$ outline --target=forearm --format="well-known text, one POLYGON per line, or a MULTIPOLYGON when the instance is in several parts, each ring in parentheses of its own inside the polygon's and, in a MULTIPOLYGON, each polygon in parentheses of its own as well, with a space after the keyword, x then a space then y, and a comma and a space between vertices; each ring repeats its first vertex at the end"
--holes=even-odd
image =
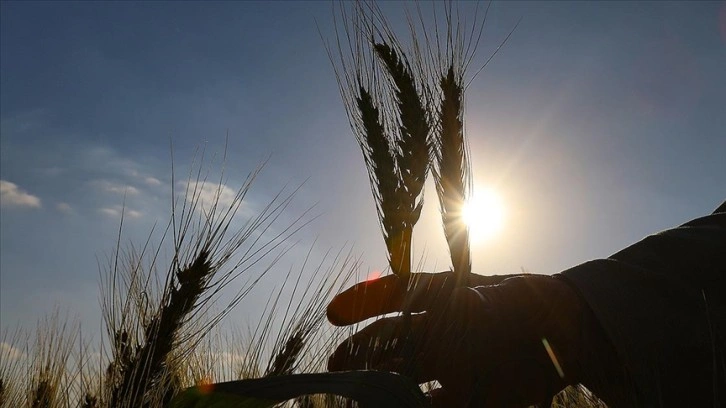
MULTIPOLYGON (((635 255, 644 254, 642 259, 655 259, 659 264, 668 262, 636 248, 629 249, 633 255, 627 258, 592 261, 561 273, 579 290, 589 307, 590 323, 583 325, 592 337, 582 343, 596 345, 583 347, 583 382, 614 406, 710 406, 721 399, 714 384, 723 380, 723 367, 712 363, 721 359, 726 348, 724 326, 726 322, 723 295, 725 291, 723 263, 712 261, 723 254, 722 248, 700 265, 694 260, 681 274, 649 265, 635 255), (698 284, 695 278, 699 277, 712 277, 709 285, 698 284)), ((675 259, 681 265, 686 262, 675 259)))
MULTIPOLYGON (((485 276, 471 274, 468 281, 482 297, 499 306, 506 315, 501 317, 515 323, 516 331, 533 330, 525 335, 532 339, 531 349, 544 353, 542 339, 546 338, 555 355, 557 367, 551 370, 561 369, 564 382, 562 386, 582 384, 611 406, 616 407, 638 406, 633 401, 633 388, 621 358, 609 337, 576 285, 561 273, 550 276, 529 274, 485 276), (533 320, 544 319, 547 314, 559 317, 543 325, 533 320)), ((551 357, 545 357, 549 362, 551 357)))

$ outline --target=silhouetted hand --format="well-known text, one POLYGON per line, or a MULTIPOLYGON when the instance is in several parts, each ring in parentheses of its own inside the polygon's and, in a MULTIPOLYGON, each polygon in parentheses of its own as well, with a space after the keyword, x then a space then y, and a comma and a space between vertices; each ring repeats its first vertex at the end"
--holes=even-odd
POLYGON ((579 378, 578 358, 581 353, 583 315, 586 307, 573 288, 561 279, 542 275, 520 275, 506 279, 495 285, 481 286, 492 282, 491 278, 471 274, 462 287, 454 283, 454 275, 449 272, 434 274, 414 274, 408 283, 393 275, 358 284, 335 297, 328 307, 328 318, 335 326, 350 325, 375 316, 408 310, 414 315, 382 318, 370 324, 339 345, 329 361, 329 370, 377 369, 405 373, 419 383, 436 380, 442 385, 431 393, 432 406, 444 407, 522 407, 547 401, 567 385, 577 383, 579 378))

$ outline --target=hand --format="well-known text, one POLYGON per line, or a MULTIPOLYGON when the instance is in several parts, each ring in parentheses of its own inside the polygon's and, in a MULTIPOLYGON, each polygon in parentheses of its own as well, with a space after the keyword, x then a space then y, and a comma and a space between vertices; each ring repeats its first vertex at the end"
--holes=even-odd
POLYGON ((435 274, 414 274, 407 283, 393 275, 373 281, 360 283, 335 297, 328 307, 328 318, 334 325, 350 325, 375 316, 408 310, 414 315, 382 318, 364 328, 339 345, 329 361, 329 370, 375 369, 406 373, 419 383, 437 380, 442 387, 431 392, 432 405, 444 407, 522 407, 546 401, 566 386, 580 381, 578 359, 581 353, 581 329, 585 307, 575 290, 562 280, 550 276, 536 275, 523 275, 497 280, 498 284, 474 288, 492 282, 492 278, 470 275, 462 288, 456 286, 452 272, 435 274))

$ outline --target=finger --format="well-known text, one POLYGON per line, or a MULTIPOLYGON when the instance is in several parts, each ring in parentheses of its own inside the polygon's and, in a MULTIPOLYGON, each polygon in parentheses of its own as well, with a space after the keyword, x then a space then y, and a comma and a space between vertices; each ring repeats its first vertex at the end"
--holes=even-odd
POLYGON ((327 311, 328 320, 333 324, 339 326, 353 324, 380 315, 406 310, 412 312, 418 312, 426 310, 442 298, 455 287, 454 276, 450 271, 440 273, 419 273, 412 275, 408 281, 404 281, 395 275, 389 275, 376 280, 361 282, 346 290, 335 297, 328 306, 327 311))
POLYGON ((329 371, 339 371, 365 369, 373 369, 401 373, 411 378, 418 383, 433 381, 441 368, 431 350, 432 344, 438 350, 440 343, 428 341, 426 335, 428 327, 428 323, 426 314, 408 316, 409 322, 402 316, 378 320, 355 334, 339 345, 330 358, 328 364, 329 371))
POLYGON ((385 314, 391 310, 395 310, 400 303, 400 299, 403 292, 400 280, 397 275, 389 275, 378 279, 361 282, 335 296, 327 308, 327 318, 333 325, 340 326, 353 324, 374 316, 385 314))
MULTIPOLYGON (((378 368, 384 365, 390 365, 396 358, 400 358, 405 332, 409 326, 401 316, 377 320, 353 335, 339 345, 331 356, 328 363, 328 370, 333 371, 378 368)), ((419 320, 417 316, 410 317, 419 320)))

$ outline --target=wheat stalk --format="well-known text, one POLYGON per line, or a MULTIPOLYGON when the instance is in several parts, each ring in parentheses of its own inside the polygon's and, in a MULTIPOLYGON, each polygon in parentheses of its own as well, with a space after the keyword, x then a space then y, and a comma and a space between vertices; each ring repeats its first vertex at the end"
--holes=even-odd
POLYGON ((359 94, 356 98, 356 104, 360 113, 361 125, 358 141, 363 152, 372 190, 376 203, 377 212, 388 254, 389 262, 394 273, 401 274, 406 274, 404 267, 405 258, 401 250, 404 243, 404 231, 406 227, 406 219, 402 208, 405 200, 404 193, 399 177, 394 153, 391 148, 391 142, 382 123, 380 110, 375 104, 371 95, 364 87, 360 85, 359 94))
POLYGON ((112 386, 110 402, 112 406, 140 406, 149 384, 159 383, 164 374, 164 367, 167 358, 174 347, 174 343, 185 319, 192 310, 204 290, 212 272, 209 254, 206 250, 201 250, 194 262, 183 269, 177 271, 176 276, 178 283, 170 287, 163 305, 157 315, 153 317, 143 328, 143 337, 142 345, 132 352, 128 351, 129 347, 127 342, 121 342, 123 361, 119 368, 121 380, 112 386))
POLYGON ((462 210, 467 198, 470 182, 470 176, 468 158, 462 119, 463 111, 463 89, 460 78, 454 74, 454 65, 450 65, 447 74, 442 76, 439 82, 442 95, 441 102, 438 114, 440 125, 437 136, 435 153, 437 166, 433 173, 440 204, 445 237, 448 245, 452 262, 453 270, 461 280, 471 272, 471 265, 469 239, 469 231, 462 219, 462 210))
MULTIPOLYGON (((423 202, 422 190, 430 163, 430 124, 428 83, 419 81, 423 63, 416 57, 411 63, 388 27, 382 15, 373 3, 354 3, 354 12, 349 20, 345 8, 341 8, 342 30, 336 31, 338 57, 334 57, 331 46, 326 47, 334 68, 352 130, 362 150, 391 269, 397 275, 407 278, 411 271, 411 245, 413 229, 419 218, 423 202), (345 39, 348 46, 347 51, 343 51, 345 39)), ((411 55, 419 57, 414 50, 411 55)))
POLYGON ((270 264, 236 291, 229 304, 219 312, 207 316, 217 294, 242 274, 275 252, 284 253, 280 248, 283 242, 308 222, 304 220, 305 213, 288 225, 271 234, 271 228, 289 204, 295 191, 286 195, 281 191, 239 230, 230 232, 230 226, 261 167, 250 173, 229 204, 221 205, 220 199, 224 182, 223 173, 217 184, 217 191, 211 203, 200 201, 208 176, 202 176, 201 164, 194 177, 190 175, 183 194, 181 206, 177 205, 172 178, 172 216, 161 240, 172 235, 174 255, 161 286, 154 280, 160 247, 152 251, 148 240, 139 253, 133 246, 127 254, 120 253, 119 244, 111 265, 104 314, 111 343, 112 357, 107 367, 103 395, 104 402, 113 406, 153 406, 167 403, 177 391, 182 381, 179 368, 207 333, 235 306, 278 260, 280 255, 273 256, 270 264))
POLYGON ((398 134, 395 140, 395 155, 401 200, 397 215, 401 219, 400 238, 394 237, 392 244, 397 248, 396 255, 399 257, 391 259, 391 267, 401 276, 408 276, 411 271, 411 244, 413 228, 418 221, 423 204, 422 191, 430 162, 430 149, 429 144, 430 126, 424 101, 409 64, 404 53, 400 55, 393 46, 382 42, 373 44, 375 53, 383 63, 394 86, 398 121, 398 134))
POLYGON ((69 329, 68 320, 61 317, 57 310, 42 322, 38 324, 35 347, 32 354, 30 370, 28 374, 30 384, 29 406, 33 408, 51 408, 63 405, 65 401, 64 389, 69 388, 69 374, 66 365, 72 352, 72 347, 78 333, 77 322, 73 322, 69 329))
MULTIPOLYGON (((446 28, 439 30, 436 20, 434 30, 435 36, 432 40, 426 35, 426 43, 437 51, 429 53, 433 69, 431 73, 439 88, 439 105, 436 113, 438 126, 435 133, 434 154, 436 163, 433 172, 440 208, 444 233, 458 285, 464 285, 471 270, 471 257, 468 227, 462 219, 462 211, 472 190, 472 180, 464 124, 464 94, 467 86, 464 81, 465 74, 476 53, 488 15, 491 3, 488 3, 481 21, 477 20, 479 10, 478 5, 474 11, 473 23, 468 29, 460 24, 460 10, 450 2, 445 9, 446 28)), ((468 81, 472 81, 488 64, 508 40, 517 27, 518 22, 494 51, 468 81)))

